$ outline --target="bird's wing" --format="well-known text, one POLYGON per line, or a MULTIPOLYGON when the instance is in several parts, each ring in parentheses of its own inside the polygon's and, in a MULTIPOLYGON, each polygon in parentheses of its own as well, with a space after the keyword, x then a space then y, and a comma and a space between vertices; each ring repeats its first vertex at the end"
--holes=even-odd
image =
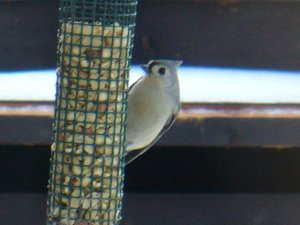
POLYGON ((176 120, 180 107, 180 105, 179 104, 178 110, 174 113, 172 115, 167 121, 164 126, 163 128, 153 141, 143 148, 134 150, 127 153, 125 161, 125 165, 127 165, 133 161, 138 157, 144 153, 161 138, 170 128, 174 123, 176 120))

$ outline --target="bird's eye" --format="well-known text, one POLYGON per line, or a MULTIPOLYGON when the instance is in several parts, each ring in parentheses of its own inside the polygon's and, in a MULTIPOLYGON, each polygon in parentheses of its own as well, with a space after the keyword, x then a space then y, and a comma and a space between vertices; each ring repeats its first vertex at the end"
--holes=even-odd
POLYGON ((158 71, 159 75, 165 75, 166 71, 166 68, 160 68, 158 71))

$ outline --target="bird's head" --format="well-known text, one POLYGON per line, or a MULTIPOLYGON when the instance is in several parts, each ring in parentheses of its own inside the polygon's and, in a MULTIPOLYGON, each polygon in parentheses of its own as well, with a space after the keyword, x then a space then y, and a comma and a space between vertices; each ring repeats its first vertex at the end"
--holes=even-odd
POLYGON ((151 77, 168 77, 177 76, 177 67, 179 67, 182 63, 182 61, 174 60, 152 60, 147 63, 148 64, 142 65, 142 68, 146 73, 148 75, 151 77))

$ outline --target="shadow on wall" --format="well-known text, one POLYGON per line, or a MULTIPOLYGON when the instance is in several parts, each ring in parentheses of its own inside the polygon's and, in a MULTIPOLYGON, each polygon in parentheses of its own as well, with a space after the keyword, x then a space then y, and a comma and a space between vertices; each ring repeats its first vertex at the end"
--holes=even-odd
MULTIPOLYGON (((149 151, 138 159, 126 167, 125 191, 128 192, 300 192, 300 183, 299 179, 300 175, 300 153, 299 149, 285 149, 279 150, 275 149, 215 148, 160 148, 154 147, 149 151)), ((0 192, 46 192, 46 188, 48 177, 50 150, 50 146, 8 146, 0 145, 0 161, 2 169, 0 175, 0 192)))

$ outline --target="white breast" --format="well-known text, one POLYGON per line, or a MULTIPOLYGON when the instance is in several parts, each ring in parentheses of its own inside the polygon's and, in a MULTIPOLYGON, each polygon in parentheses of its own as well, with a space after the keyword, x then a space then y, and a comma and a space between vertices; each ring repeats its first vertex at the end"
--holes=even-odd
POLYGON ((127 133, 126 137, 127 141, 127 150, 130 151, 137 149, 143 148, 149 144, 155 139, 162 129, 169 118, 171 114, 171 106, 167 105, 171 102, 168 95, 163 91, 159 91, 160 86, 156 85, 155 84, 155 88, 149 88, 145 89, 144 87, 151 87, 151 85, 145 83, 149 82, 153 82, 148 79, 143 79, 135 85, 131 92, 129 97, 128 108, 128 118, 127 133))

